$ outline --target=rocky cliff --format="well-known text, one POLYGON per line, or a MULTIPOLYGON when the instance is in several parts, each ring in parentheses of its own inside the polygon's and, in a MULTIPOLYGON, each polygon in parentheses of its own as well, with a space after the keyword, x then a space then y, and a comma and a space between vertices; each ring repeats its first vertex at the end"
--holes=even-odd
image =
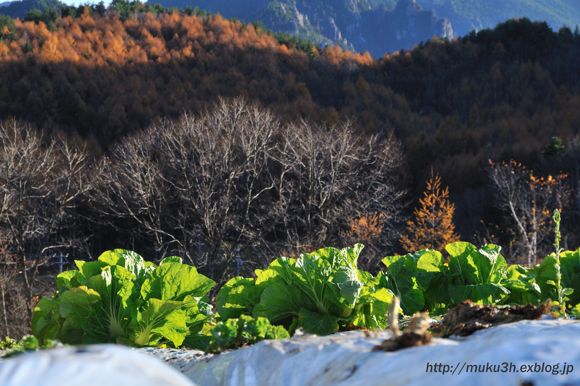
POLYGON ((448 19, 438 17, 433 11, 424 9, 414 0, 399 0, 395 3, 388 0, 274 0, 247 0, 242 3, 237 0, 219 0, 211 2, 204 0, 152 0, 151 2, 170 7, 197 7, 213 12, 218 12, 227 17, 235 17, 247 22, 262 22, 265 27, 274 31, 287 33, 323 44, 335 43, 347 48, 363 52, 368 51, 375 57, 383 56, 387 52, 403 49, 409 49, 422 41, 428 40, 435 36, 445 38, 454 38, 453 27, 448 19))

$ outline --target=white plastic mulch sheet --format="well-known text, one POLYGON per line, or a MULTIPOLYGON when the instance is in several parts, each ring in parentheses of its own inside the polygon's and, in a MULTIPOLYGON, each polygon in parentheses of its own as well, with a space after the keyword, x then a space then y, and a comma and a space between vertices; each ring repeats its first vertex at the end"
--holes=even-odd
POLYGON ((0 386, 64 386, 68 385, 91 386, 150 386, 275 385, 330 385, 393 386, 402 385, 417 386, 441 384, 446 386, 465 385, 539 385, 580 386, 580 322, 556 320, 521 321, 481 331, 463 340, 435 339, 432 345, 412 348, 387 353, 372 349, 390 335, 387 331, 371 337, 360 331, 337 334, 325 337, 304 336, 282 341, 265 341, 249 347, 211 357, 197 351, 156 349, 136 350, 113 345, 62 348, 26 354, 0 362, 0 386))
POLYGON ((442 384, 446 386, 463 385, 479 386, 500 385, 520 386, 526 382, 537 386, 552 385, 580 386, 580 322, 543 320, 539 321, 525 321, 480 331, 463 340, 435 339, 433 345, 406 349, 396 352, 373 352, 372 348, 381 339, 369 339, 361 332, 338 334, 328 337, 304 337, 289 341, 263 342, 251 347, 220 355, 182 370, 188 378, 201 385, 291 385, 302 386, 306 385, 417 386, 442 384))

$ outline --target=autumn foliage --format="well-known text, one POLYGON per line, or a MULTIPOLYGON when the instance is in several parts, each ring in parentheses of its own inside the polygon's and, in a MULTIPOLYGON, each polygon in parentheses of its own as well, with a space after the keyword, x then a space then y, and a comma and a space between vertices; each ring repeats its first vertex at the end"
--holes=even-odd
POLYGON ((458 236, 455 232, 455 226, 453 222, 453 217, 455 210, 455 205, 449 201, 449 191, 447 187, 442 187, 440 175, 435 175, 427 181, 426 189, 423 196, 419 201, 419 207, 414 210, 412 218, 407 221, 407 226, 405 234, 401 237, 400 242, 405 251, 414 251, 424 249, 430 249, 443 250, 446 244, 459 240, 458 236))
MULTIPOLYGON (((282 44, 271 34, 248 24, 227 20, 220 16, 199 16, 176 12, 155 14, 151 13, 137 13, 122 20, 113 10, 103 15, 93 14, 87 8, 83 14, 74 18, 69 16, 56 19, 50 29, 42 22, 14 20, 14 37, 0 40, 0 115, 23 118, 49 130, 59 129, 77 134, 90 141, 97 151, 107 149, 122 136, 144 128, 159 118, 177 117, 186 110, 197 112, 210 105, 219 97, 247 96, 277 106, 278 112, 287 117, 303 114, 311 117, 332 116, 330 109, 318 108, 313 93, 303 81, 314 61, 333 72, 345 70, 352 71, 373 62, 369 54, 359 54, 332 47, 312 52, 295 49, 291 44, 282 44)), ((312 82, 327 82, 317 70, 308 76, 312 82)))
POLYGON ((463 235, 474 235, 481 218, 492 215, 488 176, 484 172, 487 159, 518 159, 545 175, 562 170, 573 175, 576 153, 558 150, 545 165, 544 150, 551 137, 559 136, 564 146, 574 140, 580 126, 580 80, 577 69, 580 62, 580 35, 565 29, 555 33, 545 24, 519 20, 451 42, 431 41, 405 52, 392 53, 374 62, 368 54, 348 52, 338 47, 320 48, 292 43, 255 26, 215 16, 166 11, 160 12, 121 12, 87 7, 70 16, 59 17, 49 23, 15 20, 0 22, 0 118, 16 118, 48 133, 63 132, 77 143, 86 143, 92 156, 107 154, 125 138, 165 119, 177 119, 186 111, 198 114, 222 98, 242 97, 270 110, 284 123, 305 119, 317 125, 331 126, 351 120, 357 133, 385 135, 394 131, 406 152, 411 197, 421 194, 423 175, 432 166, 437 169, 454 193, 461 220, 456 224, 463 235))
POLYGON ((348 227, 348 231, 342 234, 343 238, 369 244, 373 242, 380 237, 384 229, 385 216, 384 213, 375 212, 355 218, 349 221, 348 227))

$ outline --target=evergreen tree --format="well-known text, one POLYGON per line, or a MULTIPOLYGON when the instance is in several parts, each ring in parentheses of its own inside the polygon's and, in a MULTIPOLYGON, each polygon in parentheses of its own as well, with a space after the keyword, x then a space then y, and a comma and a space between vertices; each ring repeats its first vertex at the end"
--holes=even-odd
POLYGON ((11 17, 3 15, 0 15, 0 40, 5 39, 9 39, 13 37, 14 35, 15 28, 13 19, 11 17))
POLYGON ((544 156, 548 158, 553 158, 558 157, 564 154, 566 150, 566 147, 561 137, 555 136, 554 135, 551 139, 549 144, 545 147, 544 152, 544 156))

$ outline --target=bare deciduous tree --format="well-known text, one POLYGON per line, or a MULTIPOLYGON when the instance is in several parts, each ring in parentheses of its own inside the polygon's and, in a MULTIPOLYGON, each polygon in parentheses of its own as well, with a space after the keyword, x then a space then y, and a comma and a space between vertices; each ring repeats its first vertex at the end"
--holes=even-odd
POLYGON ((266 226, 268 215, 264 215, 267 211, 266 198, 274 188, 272 169, 272 154, 276 146, 274 137, 280 128, 280 124, 271 113, 238 99, 230 102, 222 101, 212 111, 197 119, 186 115, 170 130, 164 131, 169 134, 163 138, 165 153, 173 158, 167 160, 171 185, 177 194, 180 204, 178 214, 178 227, 185 243, 198 262, 215 265, 214 274, 227 274, 227 263, 239 248, 260 241, 262 227, 266 226))
POLYGON ((217 278, 232 273, 234 258, 246 261, 245 269, 249 269, 282 252, 340 242, 340 235, 352 218, 371 212, 382 212, 385 220, 380 244, 384 246, 396 239, 395 225, 399 223, 401 190, 397 188, 397 176, 402 158, 398 143, 390 136, 384 139, 356 136, 349 124, 332 128, 316 127, 307 123, 283 125, 268 111, 238 99, 219 102, 214 109, 198 117, 187 115, 176 121, 164 121, 150 128, 146 133, 130 139, 116 149, 101 169, 100 188, 93 190, 103 216, 154 241, 154 248, 159 254, 179 253, 217 278))
POLYGON ((82 151, 76 150, 59 140, 46 140, 30 127, 13 120, 0 123, 0 223, 5 251, 2 262, 6 275, 14 273, 12 263, 15 263, 18 284, 23 286, 29 317, 34 305, 33 298, 40 289, 36 281, 38 270, 46 260, 47 253, 80 248, 85 242, 79 231, 82 220, 76 211, 81 198, 89 189, 86 179, 86 154, 82 151))
POLYGON ((539 252, 546 252, 545 247, 549 247, 551 234, 550 227, 551 212, 557 208, 561 209, 568 205, 572 193, 566 182, 567 175, 538 177, 520 163, 513 161, 496 163, 490 162, 490 175, 498 200, 500 207, 508 216, 515 226, 514 256, 524 256, 528 265, 535 264, 539 252))
POLYGON ((178 121, 163 121, 141 135, 130 139, 116 149, 101 169, 101 188, 94 191, 105 218, 112 218, 112 223, 123 224, 117 220, 123 219, 134 225, 134 230, 153 240, 155 249, 159 254, 180 253, 199 266, 210 266, 216 275, 226 274, 224 265, 236 247, 255 239, 256 209, 261 198, 274 187, 269 176, 272 150, 275 146, 274 135, 280 125, 269 112, 248 105, 240 99, 230 102, 221 101, 212 112, 199 117, 185 115, 178 121))
POLYGON ((112 228, 124 235, 128 235, 129 239, 124 240, 126 248, 134 248, 137 243, 142 240, 148 240, 153 243, 155 251, 162 254, 166 252, 170 241, 176 241, 172 234, 166 232, 164 221, 170 200, 168 188, 155 157, 155 147, 158 142, 152 130, 127 139, 113 150, 111 155, 102 159, 94 176, 97 181, 97 188, 92 191, 91 203, 95 209, 101 213, 101 217, 93 219, 101 222, 105 228, 112 228))
POLYGON ((368 246, 376 253, 392 244, 398 237, 398 226, 401 221, 402 198, 405 192, 399 186, 399 174, 402 162, 402 156, 398 142, 391 135, 381 139, 376 136, 365 137, 355 134, 350 123, 328 128, 314 126, 306 122, 286 127, 277 159, 287 170, 285 178, 281 179, 278 189, 279 195, 276 207, 284 224, 288 246, 301 250, 303 245, 316 246, 343 241, 340 236, 351 220, 375 213, 381 213, 383 233, 378 244, 368 246))

